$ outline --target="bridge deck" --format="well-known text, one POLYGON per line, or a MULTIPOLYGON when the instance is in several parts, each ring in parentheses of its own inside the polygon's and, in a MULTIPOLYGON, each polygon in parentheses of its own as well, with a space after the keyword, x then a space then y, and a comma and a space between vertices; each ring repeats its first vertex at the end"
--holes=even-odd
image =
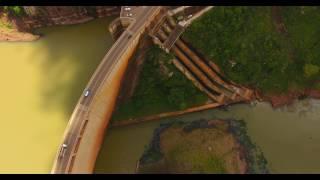
POLYGON ((93 75, 86 87, 85 90, 90 90, 90 93, 88 97, 81 96, 75 108, 64 133, 63 143, 67 145, 63 156, 61 155, 61 151, 58 151, 52 171, 52 173, 91 173, 93 169, 95 161, 101 142, 102 135, 111 116, 117 95, 121 78, 126 67, 129 57, 133 52, 137 44, 141 34, 159 11, 160 7, 158 6, 149 6, 151 7, 142 6, 136 19, 119 38, 105 56, 93 75))
POLYGON ((177 24, 174 29, 170 34, 169 36, 163 44, 163 47, 168 50, 170 50, 175 43, 183 32, 184 32, 184 27, 179 24, 177 24))

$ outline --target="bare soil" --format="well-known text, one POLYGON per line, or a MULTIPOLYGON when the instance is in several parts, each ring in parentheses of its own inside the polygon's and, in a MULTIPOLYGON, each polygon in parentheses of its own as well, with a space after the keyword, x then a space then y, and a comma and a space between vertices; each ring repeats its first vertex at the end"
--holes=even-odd
POLYGON ((0 18, 0 41, 8 41, 12 42, 23 41, 34 41, 40 38, 40 36, 39 35, 35 35, 27 32, 21 32, 18 27, 20 27, 17 25, 17 21, 13 20, 10 20, 6 14, 2 14, 2 15, 0 18))
POLYGON ((320 99, 320 90, 312 89, 306 89, 303 91, 290 91, 286 93, 282 94, 263 94, 260 92, 256 90, 255 93, 256 99, 269 102, 272 106, 272 107, 276 108, 287 105, 291 105, 294 101, 295 100, 304 97, 308 97, 318 99, 320 99))
POLYGON ((34 41, 40 38, 40 36, 38 35, 34 35, 30 33, 20 32, 18 30, 14 29, 10 30, 6 29, 1 29, 0 27, 0 41, 18 42, 25 41, 34 41))

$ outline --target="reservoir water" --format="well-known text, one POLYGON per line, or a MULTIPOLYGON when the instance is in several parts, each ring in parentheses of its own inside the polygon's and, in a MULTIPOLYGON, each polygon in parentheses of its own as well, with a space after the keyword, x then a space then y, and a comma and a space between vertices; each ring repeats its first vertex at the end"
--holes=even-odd
POLYGON ((115 17, 110 17, 91 21, 83 24, 45 28, 37 30, 45 36, 34 42, 0 42, 0 52, 1 56, 0 77, 1 86, 0 95, 0 140, 1 144, 0 157, 0 173, 49 173, 52 167, 54 158, 63 135, 64 130, 75 105, 83 90, 98 64, 111 46, 113 42, 111 35, 108 31, 108 25, 115 17))
MULTIPOLYGON (((105 18, 78 25, 45 28, 38 30, 45 35, 40 40, 33 42, 0 42, 0 49, 1 58, 0 75, 1 88, 0 93, 0 140, 2 144, 0 152, 0 173, 49 173, 51 169, 56 152, 66 126, 75 105, 91 75, 113 42, 107 28, 113 18, 105 18)), ((308 173, 320 172, 320 100, 305 99, 290 106, 275 110, 267 103, 259 103, 255 106, 240 104, 229 107, 227 111, 215 109, 162 120, 123 127, 108 129, 101 151, 97 160, 95 172, 102 173, 133 173, 136 167, 136 163, 151 139, 153 131, 160 123, 179 119, 187 121, 199 119, 228 118, 242 119, 247 122, 248 133, 254 142, 261 147, 269 163, 270 168, 273 173, 282 173, 286 172, 295 173, 303 172, 308 173)))
POLYGON ((269 103, 260 102, 253 106, 246 104, 241 104, 230 106, 227 111, 216 109, 184 115, 179 117, 171 118, 167 118, 160 121, 149 122, 140 124, 109 129, 107 132, 96 166, 96 173, 134 173, 136 168, 136 163, 141 156, 145 147, 149 144, 153 131, 160 123, 165 122, 173 121, 177 119, 187 121, 200 119, 229 118, 242 119, 246 122, 249 136, 262 150, 269 164, 269 167, 272 173, 320 173, 320 130, 320 100, 310 99, 306 99, 297 102, 290 106, 277 109, 273 109, 269 103))

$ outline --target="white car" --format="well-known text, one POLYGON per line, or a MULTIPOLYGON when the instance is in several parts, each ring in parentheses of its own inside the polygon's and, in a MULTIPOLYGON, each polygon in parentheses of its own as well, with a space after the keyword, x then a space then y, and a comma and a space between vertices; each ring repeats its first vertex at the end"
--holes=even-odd
POLYGON ((130 11, 132 9, 129 7, 125 7, 124 10, 126 11, 130 11))
POLYGON ((89 96, 90 92, 89 90, 86 90, 84 94, 85 97, 89 96))
POLYGON ((130 17, 132 16, 132 13, 130 13, 128 14, 126 15, 130 17))
POLYGON ((64 157, 67 147, 67 144, 62 144, 61 148, 60 149, 59 157, 61 158, 64 157))

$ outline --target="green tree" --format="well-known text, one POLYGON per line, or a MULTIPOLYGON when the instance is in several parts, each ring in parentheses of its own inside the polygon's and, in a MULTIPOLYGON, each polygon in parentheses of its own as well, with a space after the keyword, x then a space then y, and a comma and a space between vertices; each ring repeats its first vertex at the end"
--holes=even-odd
POLYGON ((24 11, 25 10, 21 7, 23 6, 4 6, 4 10, 10 14, 10 15, 19 16, 23 15, 24 11))
POLYGON ((319 67, 317 65, 309 64, 310 63, 304 65, 304 73, 305 77, 309 78, 312 77, 313 77, 319 73, 319 67))

